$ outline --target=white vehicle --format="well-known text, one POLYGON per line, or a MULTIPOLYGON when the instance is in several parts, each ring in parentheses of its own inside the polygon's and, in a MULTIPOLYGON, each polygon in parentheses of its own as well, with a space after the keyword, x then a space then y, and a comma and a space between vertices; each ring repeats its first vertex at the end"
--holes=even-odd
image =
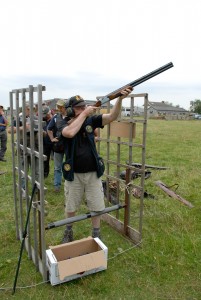
POLYGON ((122 116, 129 117, 130 115, 131 108, 130 110, 130 108, 122 107, 122 116))
POLYGON ((196 119, 201 119, 201 115, 199 114, 195 114, 194 117, 196 119))

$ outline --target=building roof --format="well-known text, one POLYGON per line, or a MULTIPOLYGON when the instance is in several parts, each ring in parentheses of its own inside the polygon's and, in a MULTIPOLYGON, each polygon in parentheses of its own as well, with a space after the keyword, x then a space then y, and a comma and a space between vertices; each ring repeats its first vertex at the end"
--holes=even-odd
POLYGON ((183 108, 179 107, 176 107, 172 105, 165 103, 164 101, 160 102, 153 102, 149 101, 148 104, 148 109, 152 108, 158 111, 162 111, 162 112, 166 111, 167 113, 167 111, 172 112, 189 112, 183 108))

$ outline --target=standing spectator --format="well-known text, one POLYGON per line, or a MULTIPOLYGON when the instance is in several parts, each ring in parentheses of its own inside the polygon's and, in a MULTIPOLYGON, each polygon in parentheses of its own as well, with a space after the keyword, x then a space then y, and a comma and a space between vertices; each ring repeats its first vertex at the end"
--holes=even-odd
POLYGON ((7 149, 7 133, 6 128, 8 124, 8 121, 4 115, 4 113, 3 106, 0 106, 0 161, 5 162, 6 162, 6 158, 5 160, 4 156, 7 149))
MULTIPOLYGON (((102 128, 116 119, 121 111, 121 105, 122 99, 126 97, 132 91, 132 87, 121 89, 121 95, 116 102, 110 113, 97 115, 94 115, 98 107, 90 106, 86 107, 86 102, 79 96, 74 96, 69 99, 66 105, 66 109, 67 113, 71 119, 66 127, 62 130, 62 134, 66 139, 66 147, 65 151, 66 155, 66 162, 63 169, 65 180, 64 190, 65 188, 66 205, 65 212, 67 218, 74 217, 85 194, 88 208, 92 212, 99 212, 105 209, 103 188, 101 178, 103 174, 104 170, 103 162, 98 155, 95 144, 94 130, 97 128, 102 128)), ((96 216, 92 218, 92 237, 100 237, 100 216, 96 216)), ((73 241, 73 235, 72 224, 67 224, 62 241, 64 243, 73 241)))
POLYGON ((65 125, 66 127, 67 121, 70 119, 66 117, 65 100, 61 99, 57 101, 56 106, 57 104, 58 113, 54 115, 48 126, 47 131, 51 141, 53 142, 54 160, 54 191, 56 192, 60 192, 61 185, 62 179, 62 165, 64 156, 64 152, 63 139, 61 133, 62 130, 65 125))
MULTIPOLYGON (((25 108, 25 120, 26 124, 25 128, 26 132, 26 142, 27 142, 26 146, 28 147, 32 146, 30 144, 30 108, 28 103, 26 103, 25 108)), ((20 149, 20 167, 22 171, 24 168, 25 161, 24 160, 26 159, 28 170, 31 166, 31 159, 30 155, 26 155, 25 157, 22 149, 20 149)), ((19 123, 19 142, 22 146, 23 144, 23 116, 22 112, 21 112, 18 117, 19 123)), ((39 178, 39 161, 37 157, 35 157, 35 180, 39 181, 38 180, 39 178)), ((17 121, 16 118, 8 129, 8 133, 11 133, 11 127, 13 128, 13 132, 16 133, 17 131, 17 121)), ((21 185, 23 190, 25 190, 25 180, 24 175, 22 175, 21 180, 21 185)), ((34 146, 36 150, 38 149, 37 134, 37 130, 34 137, 36 139, 34 140, 35 144, 34 146)))

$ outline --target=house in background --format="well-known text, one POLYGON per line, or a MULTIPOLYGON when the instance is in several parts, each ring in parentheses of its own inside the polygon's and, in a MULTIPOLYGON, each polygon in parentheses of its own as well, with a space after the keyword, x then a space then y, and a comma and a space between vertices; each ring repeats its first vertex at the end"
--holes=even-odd
POLYGON ((147 110, 149 119, 150 118, 155 118, 174 119, 188 119, 190 114, 189 111, 186 110, 182 108, 173 106, 173 105, 165 103, 164 101, 160 102, 153 102, 149 101, 148 104, 148 110, 147 110))
MULTIPOLYGON (((126 107, 122 106, 121 115, 124 117, 130 117, 131 115, 131 107, 126 107)), ((134 107, 133 115, 135 116, 139 116, 143 115, 144 111, 144 108, 143 107, 135 106, 134 107)))

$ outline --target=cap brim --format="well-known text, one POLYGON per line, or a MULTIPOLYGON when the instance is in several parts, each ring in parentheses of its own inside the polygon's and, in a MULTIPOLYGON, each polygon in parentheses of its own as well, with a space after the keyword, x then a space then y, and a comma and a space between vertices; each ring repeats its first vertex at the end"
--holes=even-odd
POLYGON ((84 100, 82 101, 80 101, 74 105, 72 106, 75 107, 86 106, 86 104, 84 100))
POLYGON ((60 107, 65 106, 65 102, 58 102, 57 101, 56 106, 62 106, 60 107))
POLYGON ((51 112, 49 111, 45 113, 42 113, 43 116, 45 116, 51 112))

